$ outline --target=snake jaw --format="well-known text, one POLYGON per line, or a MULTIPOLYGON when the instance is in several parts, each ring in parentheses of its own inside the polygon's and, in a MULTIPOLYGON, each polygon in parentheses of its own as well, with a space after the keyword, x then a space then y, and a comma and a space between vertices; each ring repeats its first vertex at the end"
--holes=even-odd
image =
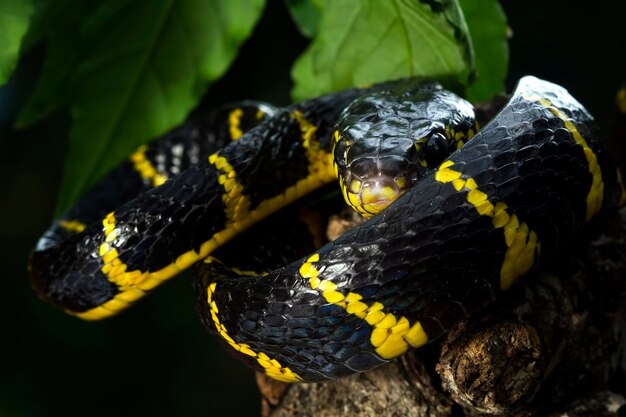
POLYGON ((399 183, 404 185, 405 181, 395 181, 383 176, 376 176, 363 181, 354 178, 350 181, 350 185, 344 193, 345 201, 354 209, 366 217, 369 217, 380 212, 388 206, 406 191, 399 183))

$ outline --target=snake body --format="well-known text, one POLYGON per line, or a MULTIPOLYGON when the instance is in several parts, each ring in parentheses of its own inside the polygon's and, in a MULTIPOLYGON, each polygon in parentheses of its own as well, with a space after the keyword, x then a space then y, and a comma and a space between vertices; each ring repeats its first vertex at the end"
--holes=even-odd
POLYGON ((119 312, 165 280, 204 258, 208 268, 195 283, 197 306, 202 322, 248 363, 283 381, 323 381, 370 369, 438 337, 455 324, 479 310, 574 237, 602 209, 624 203, 625 194, 619 173, 603 148, 595 123, 587 111, 561 87, 532 77, 522 78, 506 107, 477 134, 432 169, 422 171, 420 181, 378 215, 303 258, 266 274, 237 270, 208 257, 218 247, 263 218, 334 178, 332 157, 333 125, 344 107, 370 90, 354 89, 306 101, 279 111, 232 143, 151 190, 103 216, 102 220, 66 237, 48 233, 33 254, 30 265, 33 284, 43 298, 86 320, 102 318, 119 312))

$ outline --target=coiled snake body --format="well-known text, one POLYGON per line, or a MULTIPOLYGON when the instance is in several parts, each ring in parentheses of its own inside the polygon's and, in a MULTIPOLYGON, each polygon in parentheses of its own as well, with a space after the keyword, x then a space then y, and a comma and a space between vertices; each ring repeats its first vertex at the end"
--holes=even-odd
MULTIPOLYGON (((34 287, 44 299, 84 319, 98 319, 117 313, 178 272, 204 259, 204 270, 195 284, 200 319, 249 364, 264 369, 269 376, 286 381, 322 381, 369 369, 428 342, 491 302, 503 291, 577 235, 584 225, 604 208, 622 205, 625 195, 620 176, 603 146, 591 115, 560 86, 525 76, 502 111, 471 139, 473 123, 459 117, 469 132, 464 137, 452 124, 436 123, 442 130, 417 138, 406 149, 427 162, 396 183, 403 187, 409 177, 418 181, 403 195, 371 219, 297 261, 262 275, 228 266, 209 255, 222 244, 280 208, 334 179, 334 171, 358 165, 332 160, 331 149, 349 155, 342 138, 352 127, 340 125, 334 134, 333 125, 344 107, 370 90, 349 90, 300 103, 282 110, 266 109, 271 116, 234 142, 198 162, 170 179, 136 152, 127 169, 137 168, 148 186, 162 184, 103 214, 99 221, 87 226, 73 221, 71 210, 44 235, 32 256, 30 268, 34 287), (441 147, 449 146, 452 154, 438 156, 441 147)), ((343 191, 348 201, 363 197, 365 214, 378 212, 378 199, 361 191, 369 182, 343 179, 343 191)), ((406 90, 406 80, 373 88, 377 90, 406 90)), ((375 183, 384 195, 393 186, 375 183)), ((376 153, 384 156, 385 145, 379 144, 376 153)), ((231 125, 231 134, 238 135, 238 125, 231 125)), ((399 106, 393 116, 402 114, 405 107, 399 106)), ((112 203, 98 203, 99 210, 112 203)), ((390 156, 391 164, 403 165, 390 156)))

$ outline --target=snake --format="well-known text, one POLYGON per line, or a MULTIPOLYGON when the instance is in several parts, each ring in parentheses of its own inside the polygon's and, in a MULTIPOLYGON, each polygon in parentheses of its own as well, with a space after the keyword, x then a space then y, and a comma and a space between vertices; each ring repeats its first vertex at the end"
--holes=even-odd
POLYGON ((589 112, 561 86, 529 75, 520 79, 508 101, 495 117, 478 130, 472 105, 432 80, 406 79, 341 91, 279 108, 253 102, 225 110, 202 121, 188 124, 142 148, 56 220, 37 243, 29 264, 32 285, 41 298, 75 316, 92 321, 116 315, 178 273, 194 265, 198 275, 193 284, 199 320, 239 358, 273 378, 285 382, 329 381, 376 367, 432 341, 497 299, 499 295, 580 235, 586 224, 603 211, 623 205, 626 199, 621 173, 605 148, 598 128, 589 112), (278 211, 338 179, 345 201, 368 219, 320 248, 305 238, 306 221, 295 227, 278 211), (300 240, 305 246, 283 251, 268 249, 287 240, 300 240))

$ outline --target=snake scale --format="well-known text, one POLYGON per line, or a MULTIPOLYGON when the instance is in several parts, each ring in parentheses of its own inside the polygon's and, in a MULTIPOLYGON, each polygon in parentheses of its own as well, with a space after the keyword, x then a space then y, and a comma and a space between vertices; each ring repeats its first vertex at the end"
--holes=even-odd
MULTIPOLYGON (((143 147, 53 224, 40 240, 30 260, 32 284, 43 299, 83 319, 100 319, 116 314, 180 271, 199 263, 199 278, 194 281, 198 312, 202 322, 247 363, 280 380, 292 382, 330 380, 375 367, 432 340, 493 301, 502 292, 577 236, 587 222, 602 210, 624 204, 625 195, 620 174, 604 147, 592 116, 563 87, 532 77, 523 77, 501 112, 475 134, 471 107, 451 98, 456 114, 446 122, 436 119, 447 93, 431 83, 403 80, 361 89, 352 89, 297 103, 284 109, 252 105, 227 111, 228 125, 213 121, 199 127, 184 127, 148 147, 143 147), (271 214, 335 179, 338 174, 345 199, 362 213, 375 216, 321 248, 276 255, 294 261, 266 273, 235 266, 217 256, 221 246, 271 214), (236 140, 213 152, 202 141, 220 129, 236 140), (412 105, 409 100, 425 92, 434 98, 435 105, 412 105), (414 106, 436 114, 405 122, 414 106), (364 178, 364 165, 374 165, 375 181, 364 178), (369 148, 357 141, 373 133, 375 149, 369 148), (388 166, 404 169, 403 174, 384 178, 388 166), (384 96, 398 91, 402 97, 389 106, 384 96), (396 145, 409 157, 397 158, 389 143, 396 145), (380 204, 380 197, 390 195, 397 200, 380 204)), ((272 223, 256 235, 282 242, 284 233, 300 236, 306 226, 279 226, 272 223)), ((258 251, 249 239, 240 247, 258 251)), ((230 259, 245 259, 240 248, 230 259)))

